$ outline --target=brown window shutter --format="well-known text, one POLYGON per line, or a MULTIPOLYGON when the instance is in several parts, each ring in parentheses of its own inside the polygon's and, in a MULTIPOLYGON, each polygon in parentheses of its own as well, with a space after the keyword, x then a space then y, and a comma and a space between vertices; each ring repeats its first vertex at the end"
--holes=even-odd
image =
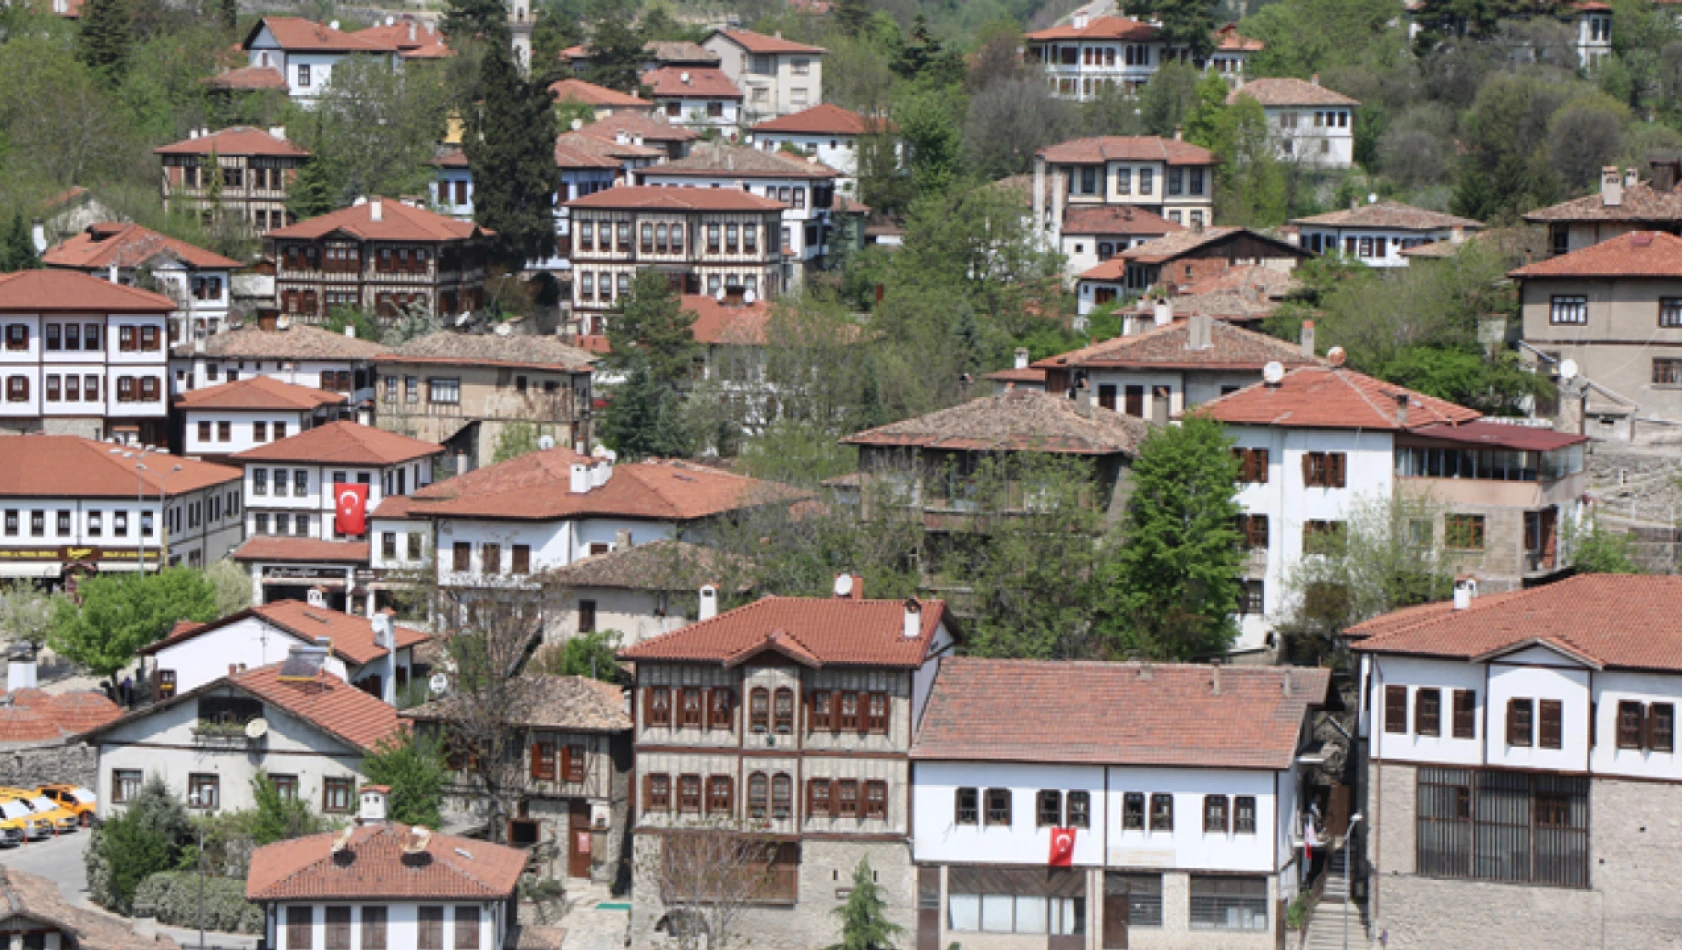
POLYGON ((892 698, 891 694, 883 693, 883 710, 882 719, 883 733, 887 735, 891 735, 892 727, 892 698))
POLYGON ((1256 483, 1267 484, 1268 476, 1269 450, 1265 448, 1253 450, 1256 469, 1256 483))
POLYGON ((651 811, 652 793, 652 775, 645 775, 643 779, 642 802, 642 809, 645 814, 651 811))
POLYGON ((643 726, 646 727, 652 722, 653 701, 652 700, 653 691, 650 687, 643 690, 643 726))
POLYGON ((1640 746, 1642 750, 1651 750, 1653 746, 1653 725, 1652 704, 1642 704, 1641 711, 1640 746))
POLYGON ((1346 455, 1342 453, 1331 453, 1329 457, 1331 464, 1331 480, 1334 487, 1343 488, 1347 487, 1346 480, 1346 455))
POLYGON ((814 803, 815 791, 817 784, 820 780, 814 779, 808 780, 807 788, 805 814, 808 816, 814 815, 814 803))
POLYGON ((1313 453, 1304 453, 1301 459, 1303 480, 1305 485, 1312 485, 1312 466, 1313 453))
POLYGON ((540 779, 546 777, 543 773, 543 766, 542 743, 534 741, 530 747, 531 762, 530 767, 530 774, 533 779, 540 779))
POLYGON ((573 747, 569 745, 560 745, 559 750, 559 763, 560 773, 559 778, 563 781, 569 781, 573 773, 573 747))

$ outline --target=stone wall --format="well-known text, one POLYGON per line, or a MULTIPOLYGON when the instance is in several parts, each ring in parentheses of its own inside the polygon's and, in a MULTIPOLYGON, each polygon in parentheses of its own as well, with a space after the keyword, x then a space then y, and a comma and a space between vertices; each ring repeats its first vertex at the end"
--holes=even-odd
POLYGON ((1458 947, 1499 948, 1565 947, 1628 950, 1675 947, 1682 925, 1682 906, 1674 898, 1674 883, 1682 867, 1682 850, 1676 846, 1682 831, 1682 784, 1594 778, 1590 790, 1590 888, 1574 889, 1418 877, 1413 875, 1416 767, 1385 762, 1368 768, 1373 790, 1367 812, 1377 834, 1369 836, 1374 937, 1386 936, 1391 949, 1458 947))
POLYGON ((68 783, 90 788, 97 788, 98 756, 96 748, 81 742, 55 740, 36 743, 0 743, 0 786, 29 788, 48 783, 68 783))

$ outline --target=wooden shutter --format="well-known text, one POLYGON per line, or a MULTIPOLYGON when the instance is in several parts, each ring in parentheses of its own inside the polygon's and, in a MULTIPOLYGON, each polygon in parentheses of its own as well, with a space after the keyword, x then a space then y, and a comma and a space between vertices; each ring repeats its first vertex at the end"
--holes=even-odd
POLYGON ((1314 485, 1313 474, 1313 458, 1315 453, 1304 453, 1301 458, 1302 472, 1303 479, 1305 486, 1310 486, 1314 485))
POLYGON ((544 753, 543 747, 544 743, 533 741, 530 748, 530 776, 535 779, 541 779, 550 777, 544 774, 544 767, 543 763, 544 753))
POLYGON ((1387 685, 1385 689, 1385 715, 1384 732, 1389 733, 1398 733, 1405 734, 1407 730, 1407 699, 1408 687, 1399 685, 1387 685))
POLYGON ((288 906, 286 919, 287 925, 286 941, 289 950, 309 950, 312 946, 313 924, 313 906, 288 906))
POLYGON ((1644 750, 1652 749, 1653 742, 1653 721, 1650 704, 1642 704, 1641 708, 1640 731, 1640 748, 1644 750))
POLYGON ((351 908, 347 906, 330 906, 325 909, 325 921, 324 946, 325 950, 351 950, 351 908))
POLYGON ((1563 715, 1562 702, 1558 700, 1541 700, 1539 704, 1539 747, 1549 749, 1562 749, 1562 721, 1563 715))
POLYGON ((1331 453, 1327 455, 1329 470, 1329 481, 1332 487, 1343 488, 1347 487, 1346 482, 1346 454, 1341 453, 1331 453))
POLYGON ((1457 739, 1472 739, 1476 737, 1475 726, 1475 693, 1469 690, 1455 690, 1453 694, 1453 737, 1457 739))

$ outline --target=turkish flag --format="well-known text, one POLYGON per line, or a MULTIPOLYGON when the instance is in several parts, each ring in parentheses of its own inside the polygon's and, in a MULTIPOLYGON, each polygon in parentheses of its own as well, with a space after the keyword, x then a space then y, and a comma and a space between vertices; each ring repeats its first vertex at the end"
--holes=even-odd
POLYGON ((335 504, 337 530, 341 533, 349 535, 363 535, 366 530, 366 508, 369 486, 364 484, 334 483, 333 488, 335 504))
POLYGON ((1051 834, 1050 845, 1049 866, 1056 867, 1072 867, 1073 854, 1076 836, 1076 828, 1062 828, 1054 827, 1051 834))

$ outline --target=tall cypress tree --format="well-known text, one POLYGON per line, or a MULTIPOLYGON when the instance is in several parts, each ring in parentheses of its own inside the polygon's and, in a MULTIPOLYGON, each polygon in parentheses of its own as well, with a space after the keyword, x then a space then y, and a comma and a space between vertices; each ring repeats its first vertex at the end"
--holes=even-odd
POLYGON ((0 243, 0 272, 10 272, 31 269, 38 269, 42 266, 33 243, 29 229, 20 212, 14 212, 14 216, 4 238, 0 243))
POLYGON ((826 950, 894 950, 894 938, 904 933, 903 929, 886 918, 886 902, 882 894, 882 889, 876 882, 867 858, 862 858, 855 869, 850 893, 846 904, 831 911, 842 921, 842 941, 826 950))
POLYGON ((642 65, 646 57, 643 34, 633 26, 628 16, 604 17, 596 22, 590 42, 590 57, 586 77, 590 82, 633 95, 638 92, 642 65))
POLYGON ((498 261, 512 271, 522 270, 527 261, 548 257, 554 250, 553 202, 560 175, 554 161, 554 144, 557 134, 553 105, 542 82, 523 79, 506 43, 487 47, 481 68, 482 98, 462 146, 473 170, 475 186, 475 221, 495 233, 491 250, 498 261))
POLYGON ((638 272, 622 312, 609 320, 607 331, 610 349, 603 368, 625 380, 616 386, 600 425, 600 436, 615 451, 632 458, 687 455, 690 444, 684 423, 684 402, 697 351, 692 329, 696 314, 682 309, 679 298, 665 275, 653 270, 638 272))
POLYGON ((445 35, 451 39, 462 40, 480 37, 493 46, 508 47, 510 40, 508 29, 508 10, 502 0, 449 0, 440 25, 445 35))
POLYGON ((77 57, 95 73, 107 87, 114 87, 121 83, 128 69, 133 38, 131 14, 126 0, 89 0, 82 8, 77 43, 77 57))

